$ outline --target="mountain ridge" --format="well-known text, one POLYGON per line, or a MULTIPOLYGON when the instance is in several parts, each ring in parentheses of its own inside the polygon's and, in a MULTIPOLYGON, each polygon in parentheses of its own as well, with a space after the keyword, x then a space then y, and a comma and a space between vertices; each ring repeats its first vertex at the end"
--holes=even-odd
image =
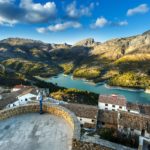
MULTIPOLYGON (((103 43, 95 42, 93 38, 88 38, 80 41, 73 45, 66 44, 57 44, 45 43, 40 41, 27 39, 17 38, 10 38, 0 41, 0 63, 6 67, 10 68, 9 60, 13 58, 13 62, 16 61, 11 67, 16 69, 15 65, 18 64, 24 67, 24 65, 21 65, 21 61, 18 62, 17 58, 24 60, 30 61, 33 66, 38 66, 34 63, 40 63, 47 64, 48 69, 52 68, 53 71, 55 66, 58 70, 54 73, 50 73, 53 74, 62 72, 68 73, 72 73, 74 76, 86 78, 95 81, 93 82, 98 82, 102 80, 108 80, 113 79, 115 75, 122 76, 125 72, 125 75, 131 77, 131 73, 134 76, 147 79, 150 75, 150 56, 149 58, 150 52, 150 31, 147 31, 139 35, 129 37, 112 39, 107 41, 103 43), (9 63, 3 63, 7 61, 9 63)), ((142 87, 146 87, 150 86, 149 80, 148 78, 147 85, 145 82, 142 87)), ((141 87, 141 83, 138 86, 138 81, 135 81, 135 87, 141 87)), ((115 81, 117 80, 115 77, 115 81)), ((112 82, 113 84, 116 82, 112 82)))

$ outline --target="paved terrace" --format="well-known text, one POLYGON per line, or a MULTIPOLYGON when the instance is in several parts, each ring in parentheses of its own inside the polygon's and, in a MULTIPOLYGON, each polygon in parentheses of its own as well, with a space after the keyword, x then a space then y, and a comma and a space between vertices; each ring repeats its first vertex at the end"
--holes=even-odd
POLYGON ((71 150, 72 141, 73 133, 71 126, 63 119, 59 117, 53 115, 47 114, 40 115, 37 113, 31 113, 29 114, 25 114, 17 116, 1 121, 0 122, 0 150, 49 150, 47 149, 56 150, 71 150))
POLYGON ((44 102, 43 107, 44 114, 42 115, 39 114, 39 104, 30 104, 18 107, 5 109, 0 111, 0 150, 17 150, 15 149, 22 150, 49 150, 47 149, 56 150, 71 150, 72 144, 72 139, 76 139, 79 140, 80 136, 80 125, 75 115, 67 109, 60 106, 48 104, 49 103, 45 103, 44 102))

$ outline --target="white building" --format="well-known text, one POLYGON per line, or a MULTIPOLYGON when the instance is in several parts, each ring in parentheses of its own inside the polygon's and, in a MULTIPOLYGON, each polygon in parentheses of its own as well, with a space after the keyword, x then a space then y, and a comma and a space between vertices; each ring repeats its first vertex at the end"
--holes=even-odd
POLYGON ((104 110, 116 111, 120 110, 123 111, 127 111, 126 105, 126 101, 125 97, 117 95, 111 94, 113 95, 100 95, 99 98, 98 105, 99 109, 104 110))
POLYGON ((23 90, 20 95, 19 94, 16 98, 18 99, 16 101, 8 105, 7 107, 11 107, 9 108, 13 107, 23 105, 33 100, 36 100, 37 96, 37 92, 35 88, 28 88, 30 89, 23 90))

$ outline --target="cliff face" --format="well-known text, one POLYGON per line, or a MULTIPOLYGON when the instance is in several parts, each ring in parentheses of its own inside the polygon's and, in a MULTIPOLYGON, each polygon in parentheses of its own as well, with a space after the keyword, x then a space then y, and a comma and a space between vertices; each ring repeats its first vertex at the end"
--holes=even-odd
POLYGON ((93 38, 90 38, 82 40, 78 42, 73 46, 81 46, 90 47, 100 44, 99 42, 95 42, 95 40, 93 38))
POLYGON ((126 38, 114 39, 106 42, 99 45, 95 46, 93 50, 91 50, 91 54, 94 55, 98 55, 102 57, 104 57, 110 59, 115 59, 115 60, 125 55, 141 53, 150 53, 150 31, 149 31, 140 35, 126 38))

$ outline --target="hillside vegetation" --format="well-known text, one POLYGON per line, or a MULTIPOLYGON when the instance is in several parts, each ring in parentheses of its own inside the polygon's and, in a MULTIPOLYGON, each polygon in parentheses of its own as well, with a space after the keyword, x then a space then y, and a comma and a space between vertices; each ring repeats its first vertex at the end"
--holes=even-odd
POLYGON ((88 67, 84 68, 86 67, 82 68, 80 68, 76 69, 73 73, 73 76, 83 78, 89 79, 93 79, 99 77, 101 72, 100 73, 100 69, 96 68, 92 67, 94 68, 90 67, 86 68, 88 67))
POLYGON ((2 63, 6 68, 10 68, 16 72, 21 73, 25 75, 29 75, 31 76, 38 75, 42 77, 48 77, 59 73, 59 69, 56 67, 52 65, 42 64, 44 63, 39 62, 35 62, 19 59, 9 59, 2 62, 2 63))
POLYGON ((75 77, 79 77, 88 79, 92 80, 96 82, 107 80, 109 84, 118 86, 137 87, 146 88, 150 86, 149 80, 150 74, 150 30, 140 35, 130 37, 113 39, 105 42, 104 43, 96 42, 91 38, 83 40, 78 42, 74 45, 62 44, 52 44, 44 43, 40 41, 36 41, 27 39, 11 38, 0 41, 0 62, 5 68, 20 74, 23 76, 32 76, 36 75, 43 76, 48 76, 55 75, 62 72, 68 74, 72 73, 75 77))

